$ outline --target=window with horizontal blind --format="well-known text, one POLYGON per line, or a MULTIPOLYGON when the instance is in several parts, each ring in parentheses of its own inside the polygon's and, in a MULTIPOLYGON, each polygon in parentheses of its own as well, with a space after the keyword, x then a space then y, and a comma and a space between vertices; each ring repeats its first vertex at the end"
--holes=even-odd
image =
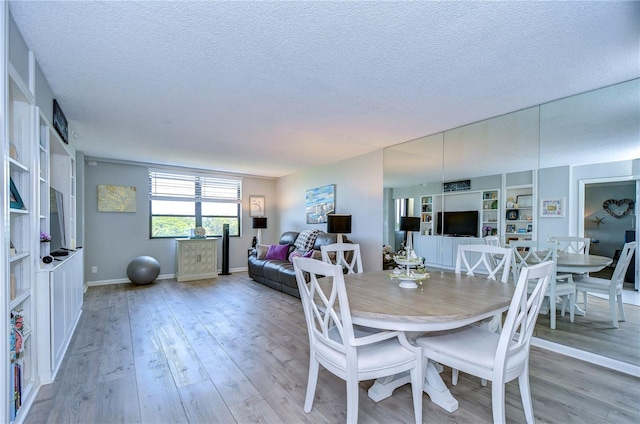
POLYGON ((207 236, 222 236, 223 224, 229 224, 229 235, 234 236, 240 236, 241 190, 241 179, 210 174, 190 173, 183 173, 166 170, 149 169, 150 225, 150 238, 186 237, 190 235, 192 229, 199 226, 205 228, 207 236))

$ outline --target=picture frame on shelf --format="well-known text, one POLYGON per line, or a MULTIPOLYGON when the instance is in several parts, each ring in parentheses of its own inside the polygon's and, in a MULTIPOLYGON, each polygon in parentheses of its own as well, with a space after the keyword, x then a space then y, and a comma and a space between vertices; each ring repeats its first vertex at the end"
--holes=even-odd
POLYGON ((533 227, 532 224, 527 224, 527 228, 526 231, 527 233, 531 233, 533 231, 533 227))
POLYGON ((519 208, 520 207, 532 207, 532 202, 533 196, 531 195, 518 195, 516 198, 516 202, 519 208))
POLYGON ((515 209, 511 209, 506 211, 506 219, 509 220, 518 220, 519 216, 519 211, 515 209))
POLYGON ((250 217, 265 217, 265 196, 253 195, 249 197, 249 201, 250 217))
POLYGON ((25 207, 21 197, 11 177, 10 179, 10 208, 15 209, 25 209, 25 207))
POLYGON ((506 226, 506 232, 509 233, 516 233, 516 226, 513 224, 509 224, 507 225, 506 226))
POLYGON ((560 218, 564 217, 565 212, 564 203, 564 198, 546 198, 544 199, 540 199, 540 216, 550 218, 560 218))

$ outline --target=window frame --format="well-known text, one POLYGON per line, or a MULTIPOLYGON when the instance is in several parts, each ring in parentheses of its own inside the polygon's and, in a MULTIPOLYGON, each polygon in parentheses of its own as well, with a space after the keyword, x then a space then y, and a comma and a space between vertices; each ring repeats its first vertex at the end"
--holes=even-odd
MULTIPOLYGON (((230 237, 242 237, 242 177, 211 173, 188 172, 165 169, 159 169, 149 168, 148 172, 149 196, 149 239, 164 239, 188 237, 188 234, 178 234, 167 236, 158 236, 153 234, 153 218, 169 217, 174 218, 194 218, 195 227, 202 226, 203 219, 228 219, 237 221, 237 233, 230 232, 230 237), (177 215, 153 214, 153 201, 178 201, 193 204, 194 215, 175 214, 177 215), (202 206, 204 202, 219 204, 236 204, 236 215, 202 215, 202 206), (193 195, 187 195, 181 192, 179 184, 194 184, 193 195), (156 180, 163 180, 165 183, 158 184, 156 180), (210 194, 203 196, 202 192, 210 194), (220 193, 221 197, 214 194, 220 193), (175 186, 171 184, 173 179, 175 186)), ((206 234, 212 237, 219 237, 223 234, 206 234)))

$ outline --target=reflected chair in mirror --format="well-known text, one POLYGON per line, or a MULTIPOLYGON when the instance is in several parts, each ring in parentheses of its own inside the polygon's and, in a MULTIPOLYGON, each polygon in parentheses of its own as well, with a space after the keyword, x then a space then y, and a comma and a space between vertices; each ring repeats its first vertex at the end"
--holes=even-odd
POLYGON ((345 269, 348 274, 358 273, 362 273, 363 270, 359 244, 347 243, 335 243, 328 245, 322 245, 321 247, 322 261, 329 263, 339 265, 345 269))
MULTIPOLYGON (((524 241, 513 241, 509 244, 513 252, 511 269, 513 274, 513 280, 517 281, 521 271, 526 268, 539 263, 551 260, 557 268, 557 243, 541 243, 540 245, 535 241, 524 241)), ((571 274, 557 274, 554 266, 554 272, 545 294, 549 301, 550 329, 556 329, 556 320, 557 300, 560 299, 562 303, 561 310, 561 315, 564 316, 567 305, 569 306, 570 318, 570 322, 574 322, 575 312, 576 287, 571 274)))
MULTIPOLYGON (((512 253, 511 249, 487 245, 459 245, 456 260, 455 274, 459 274, 465 269, 467 275, 474 276, 474 271, 481 273, 486 273, 488 279, 495 280, 499 277, 502 283, 507 283, 508 281, 512 253)), ((500 332, 502 324, 502 314, 497 314, 491 318, 487 318, 477 324, 492 332, 500 332)), ((458 370, 452 369, 452 383, 456 386, 458 379, 458 370)), ((482 386, 486 385, 486 381, 482 380, 482 386)))
POLYGON ((484 237, 485 244, 498 247, 501 247, 500 243, 500 239, 499 236, 493 235, 495 236, 488 236, 484 237))
POLYGON ((610 280, 592 277, 584 277, 575 281, 576 289, 578 292, 582 292, 583 298, 583 309, 586 316, 588 301, 588 293, 597 293, 608 297, 612 321, 615 328, 619 328, 619 321, 626 321, 626 317, 624 311, 622 297, 622 291, 626 272, 636 247, 636 242, 630 242, 625 244, 614 270, 613 274, 610 280), (616 310, 616 302, 620 316, 619 320, 616 310))
POLYGON ((346 381, 347 393, 347 423, 356 423, 358 415, 359 381, 376 379, 410 371, 414 409, 416 423, 422 423, 422 388, 423 384, 422 353, 420 347, 411 345, 402 331, 383 331, 373 334, 361 335, 353 326, 344 279, 343 271, 340 266, 308 258, 294 258, 294 267, 308 329, 310 356, 308 382, 304 408, 307 413, 312 409, 318 377, 320 365, 338 377, 346 381))
POLYGON ((558 253, 572 253, 588 255, 590 246, 591 240, 590 238, 577 237, 551 237, 550 240, 552 242, 556 242, 558 246, 558 253))
POLYGON ((494 423, 502 423, 506 422, 505 409, 505 383, 518 378, 523 408, 527 423, 535 423, 529 381, 529 362, 530 340, 543 299, 555 269, 553 262, 549 261, 522 269, 500 334, 473 325, 453 330, 431 333, 417 339, 417 344, 423 348, 425 360, 430 360, 481 378, 492 381, 492 410, 494 423))

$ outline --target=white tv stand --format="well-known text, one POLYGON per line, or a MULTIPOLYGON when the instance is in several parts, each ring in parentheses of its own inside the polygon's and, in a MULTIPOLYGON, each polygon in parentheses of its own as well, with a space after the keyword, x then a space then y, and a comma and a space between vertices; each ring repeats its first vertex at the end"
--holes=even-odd
POLYGON ((83 251, 80 249, 76 251, 69 251, 69 255, 59 257, 50 264, 37 270, 36 289, 36 299, 37 319, 36 323, 38 366, 38 373, 42 384, 48 384, 54 380, 78 322, 82 311, 84 282, 83 281, 83 251))

